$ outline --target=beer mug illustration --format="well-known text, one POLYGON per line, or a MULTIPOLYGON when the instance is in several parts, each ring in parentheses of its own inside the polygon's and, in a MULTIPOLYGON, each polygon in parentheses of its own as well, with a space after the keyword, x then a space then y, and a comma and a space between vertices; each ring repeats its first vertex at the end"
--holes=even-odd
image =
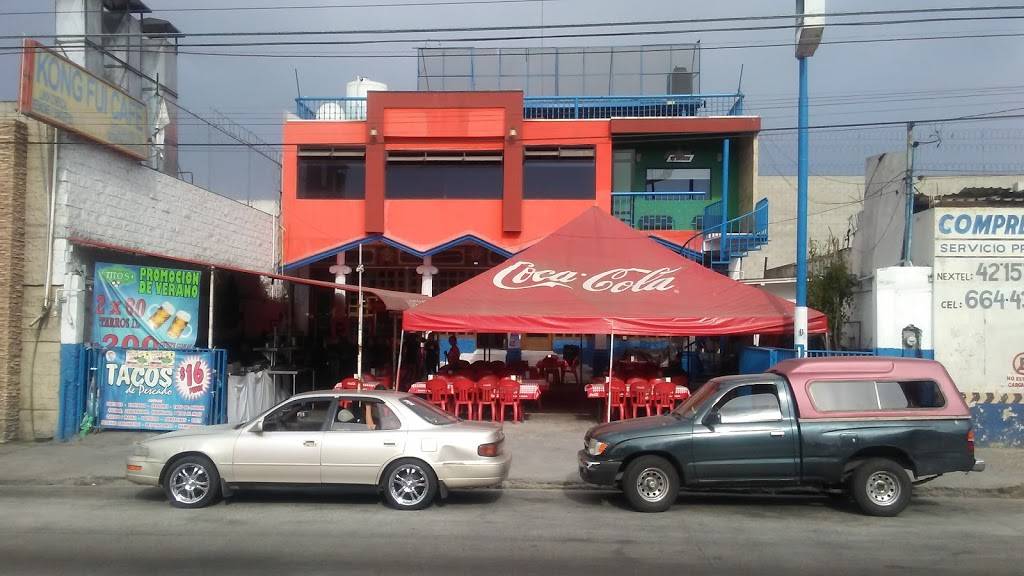
POLYGON ((179 339, 188 326, 191 320, 191 314, 185 311, 178 311, 175 315, 167 334, 170 338, 179 339))
POLYGON ((154 310, 148 319, 147 322, 152 329, 156 330, 163 326, 166 322, 175 312, 175 308, 170 302, 164 302, 154 310))

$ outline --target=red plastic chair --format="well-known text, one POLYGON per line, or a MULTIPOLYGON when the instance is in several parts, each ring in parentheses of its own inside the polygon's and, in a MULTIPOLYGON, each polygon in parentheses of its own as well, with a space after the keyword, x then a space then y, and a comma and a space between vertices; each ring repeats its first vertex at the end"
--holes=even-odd
POLYGON ((640 410, 643 409, 646 416, 651 416, 653 407, 650 393, 648 381, 642 378, 632 378, 627 381, 627 386, 629 393, 629 399, 632 410, 632 417, 636 419, 640 410))
POLYGON ((461 408, 466 408, 467 412, 467 419, 472 420, 476 420, 476 412, 477 384, 469 379, 457 376, 453 383, 454 401, 454 413, 458 418, 461 408))
POLYGON ((663 411, 670 412, 675 408, 675 384, 666 381, 663 379, 659 378, 651 381, 652 390, 651 395, 656 415, 660 415, 663 411))
POLYGON ((448 388, 449 383, 447 379, 442 377, 436 377, 427 381, 426 385, 428 392, 428 396, 427 400, 431 403, 437 406, 442 410, 448 411, 448 401, 450 394, 448 388))
POLYGON ((499 380, 496 376, 485 376, 478 381, 477 386, 477 415, 479 420, 484 420, 484 407, 490 407, 490 419, 494 421, 497 417, 497 400, 496 396, 499 380))
POLYGON ((513 411, 513 421, 517 422, 521 420, 521 404, 519 396, 520 387, 518 382, 508 378, 500 381, 497 389, 498 393, 498 420, 504 422, 506 407, 512 407, 513 411))
POLYGON ((627 400, 627 388, 625 382, 618 378, 613 378, 610 383, 604 383, 608 390, 608 397, 611 404, 613 420, 615 411, 618 410, 620 420, 626 418, 627 400))

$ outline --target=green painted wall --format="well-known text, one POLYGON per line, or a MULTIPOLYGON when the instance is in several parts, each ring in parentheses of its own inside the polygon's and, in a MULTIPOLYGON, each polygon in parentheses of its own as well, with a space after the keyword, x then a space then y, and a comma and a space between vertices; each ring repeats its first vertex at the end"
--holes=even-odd
MULTIPOLYGON (((681 140, 667 143, 637 144, 616 146, 616 150, 631 148, 635 151, 631 190, 622 190, 618 184, 614 192, 640 192, 645 190, 647 168, 658 168, 711 169, 711 198, 707 200, 652 200, 637 196, 633 200, 633 217, 635 223, 644 215, 669 215, 673 217, 675 229, 691 229, 693 218, 702 215, 706 205, 721 199, 722 185, 722 162, 720 158, 723 140, 695 141, 681 140), (666 154, 685 150, 695 155, 692 162, 683 164, 665 162, 666 154)), ((740 214, 738 188, 740 168, 736 146, 732 145, 730 154, 729 215, 734 217, 740 214)), ((617 183, 626 181, 621 174, 613 174, 613 181, 617 183)), ((623 205, 630 200, 619 197, 616 202, 623 205)))

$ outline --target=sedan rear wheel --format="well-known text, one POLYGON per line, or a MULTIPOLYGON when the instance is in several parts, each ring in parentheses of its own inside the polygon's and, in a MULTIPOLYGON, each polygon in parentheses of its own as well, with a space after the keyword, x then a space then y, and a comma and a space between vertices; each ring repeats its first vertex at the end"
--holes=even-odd
POLYGON ((389 466, 384 475, 382 486, 385 499, 391 507, 403 510, 418 510, 428 507, 434 499, 438 491, 438 480, 430 466, 418 460, 400 460, 389 466))

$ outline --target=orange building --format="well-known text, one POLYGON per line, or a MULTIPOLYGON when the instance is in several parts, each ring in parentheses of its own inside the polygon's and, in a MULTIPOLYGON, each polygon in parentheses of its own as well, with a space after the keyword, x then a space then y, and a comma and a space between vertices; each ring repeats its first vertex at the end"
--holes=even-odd
MULTIPOLYGON (((767 240, 767 206, 753 206, 756 169, 756 140, 761 118, 742 115, 742 94, 617 97, 525 97, 521 91, 409 92, 379 91, 362 98, 299 98, 296 112, 284 123, 284 142, 282 219, 285 269, 315 279, 355 282, 359 246, 363 246, 364 285, 434 295, 462 282, 527 247, 593 205, 609 211, 636 228, 646 230, 669 247, 723 269, 732 257, 767 240)), ((324 307, 335 307, 328 293, 320 297, 311 294, 307 314, 325 330, 324 307)))

